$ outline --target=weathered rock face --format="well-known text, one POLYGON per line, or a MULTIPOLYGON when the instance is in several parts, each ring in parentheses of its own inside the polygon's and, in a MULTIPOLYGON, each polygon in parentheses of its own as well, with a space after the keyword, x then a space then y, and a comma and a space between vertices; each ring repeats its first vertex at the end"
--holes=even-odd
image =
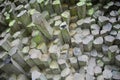
POLYGON ((120 0, 0 0, 0 58, 0 80, 120 80, 120 0))

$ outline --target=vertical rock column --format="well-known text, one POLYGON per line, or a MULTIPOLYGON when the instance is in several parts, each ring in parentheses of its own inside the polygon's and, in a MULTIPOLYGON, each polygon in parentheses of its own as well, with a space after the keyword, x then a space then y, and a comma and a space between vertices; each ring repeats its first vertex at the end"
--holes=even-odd
POLYGON ((61 15, 63 22, 64 20, 67 24, 68 26, 70 22, 70 12, 68 11, 64 11, 61 15))
POLYGON ((89 35, 84 39, 83 40, 83 45, 84 51, 91 51, 92 49, 92 45, 94 37, 93 35, 89 35))
POLYGON ((61 3, 60 0, 54 0, 53 3, 53 5, 55 13, 60 14, 62 11, 61 3))
POLYGON ((48 0, 45 2, 46 9, 51 15, 54 11, 52 5, 52 0, 48 0))
POLYGON ((41 33, 48 39, 51 40, 52 38, 53 30, 49 24, 45 19, 46 18, 43 18, 41 14, 38 12, 34 10, 33 9, 32 17, 32 21, 36 26, 41 33))
POLYGON ((38 67, 34 66, 33 68, 32 66, 30 73, 31 71, 32 80, 47 80, 47 79, 44 74, 41 73, 38 67))
POLYGON ((79 19, 87 17, 86 16, 86 3, 83 1, 79 2, 77 4, 78 15, 79 19))
POLYGON ((30 3, 29 1, 31 8, 38 10, 40 13, 41 10, 39 5, 37 1, 38 0, 30 0, 30 3))
POLYGON ((18 21, 20 21, 26 28, 28 24, 29 25, 31 22, 31 18, 29 14, 28 15, 27 10, 24 10, 20 12, 17 16, 18 21))
POLYGON ((25 61, 23 58, 22 54, 17 47, 13 47, 9 52, 9 55, 12 56, 13 60, 14 60, 27 72, 28 72, 30 67, 29 66, 25 61))
POLYGON ((66 43, 70 44, 71 42, 71 38, 69 33, 68 26, 66 23, 67 22, 63 22, 60 26, 61 32, 60 34, 60 38, 62 43, 66 43))

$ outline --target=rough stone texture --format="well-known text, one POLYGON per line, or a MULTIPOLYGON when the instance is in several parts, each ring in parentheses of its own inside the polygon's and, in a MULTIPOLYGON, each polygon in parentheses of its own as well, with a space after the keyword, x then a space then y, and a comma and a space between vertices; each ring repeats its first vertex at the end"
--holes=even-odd
POLYGON ((112 77, 112 72, 109 70, 105 69, 103 72, 103 75, 104 79, 111 79, 112 77))
POLYGON ((78 79, 85 80, 85 75, 84 74, 76 73, 74 75, 74 80, 80 80, 78 79))
POLYGON ((120 55, 116 55, 115 58, 116 65, 120 66, 120 55))
POLYGON ((79 66, 83 66, 87 65, 88 61, 88 59, 89 59, 87 55, 81 55, 83 56, 78 56, 78 60, 79 66))
POLYGON ((71 72, 69 68, 64 68, 66 69, 62 70, 61 74, 61 78, 64 79, 66 78, 64 77, 67 77, 71 72))
POLYGON ((68 60, 70 60, 70 64, 73 65, 71 66, 77 70, 79 69, 77 58, 73 57, 72 57, 68 60))
POLYGON ((84 40, 83 38, 83 47, 84 51, 90 51, 92 49, 92 45, 93 37, 92 35, 88 35, 84 40))
POLYGON ((0 80, 58 80, 120 80, 120 23, 120 3, 118 0, 112 1, 114 0, 1 0, 0 3, 0 61, 0 80))
POLYGON ((107 35, 109 36, 105 36, 104 38, 105 40, 105 44, 109 46, 113 44, 115 39, 113 36, 107 35))
POLYGON ((102 68, 100 66, 96 66, 94 70, 95 75, 97 76, 101 74, 102 72, 102 68))
POLYGON ((97 50, 100 51, 102 50, 103 41, 103 37, 99 37, 97 38, 93 41, 94 48, 97 50))

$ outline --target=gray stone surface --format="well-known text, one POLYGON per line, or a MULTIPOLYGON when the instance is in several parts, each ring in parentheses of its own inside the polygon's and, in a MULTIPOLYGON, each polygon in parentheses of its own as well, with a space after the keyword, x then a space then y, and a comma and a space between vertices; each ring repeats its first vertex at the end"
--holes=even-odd
POLYGON ((76 73, 74 75, 74 80, 80 80, 78 79, 85 80, 85 75, 84 74, 76 73))
POLYGON ((104 37, 105 43, 105 44, 109 46, 113 44, 115 39, 113 36, 109 35, 104 37))
POLYGON ((120 66, 120 55, 116 55, 115 57, 115 61, 116 65, 120 66))
POLYGON ((78 61, 80 68, 82 66, 86 66, 88 62, 88 58, 89 59, 87 55, 80 55, 82 56, 78 56, 78 61))
POLYGON ((68 68, 64 68, 66 69, 62 70, 61 74, 61 78, 64 80, 66 76, 67 77, 71 72, 72 71, 68 68))
POLYGON ((103 72, 103 75, 104 79, 111 79, 112 77, 112 72, 109 70, 105 69, 103 72))
POLYGON ((102 74, 102 68, 99 66, 95 66, 94 72, 96 76, 97 76, 101 74, 102 74))
POLYGON ((69 59, 70 61, 71 66, 77 70, 79 69, 78 62, 77 58, 76 57, 72 57, 69 59))
POLYGON ((96 50, 101 51, 102 49, 103 41, 103 37, 98 37, 93 41, 93 45, 96 50))
POLYGON ((84 51, 90 51, 92 48, 92 42, 94 37, 92 36, 94 35, 89 35, 84 39, 83 40, 83 47, 84 51))

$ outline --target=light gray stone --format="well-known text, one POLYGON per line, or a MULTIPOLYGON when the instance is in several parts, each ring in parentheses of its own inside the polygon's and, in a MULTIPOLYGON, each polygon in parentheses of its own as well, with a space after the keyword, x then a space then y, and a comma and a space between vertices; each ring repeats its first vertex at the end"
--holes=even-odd
POLYGON ((57 60, 59 58, 60 54, 60 50, 58 46, 56 45, 51 45, 49 48, 50 57, 54 60, 57 60))
POLYGON ((104 79, 111 79, 112 77, 112 72, 109 70, 105 69, 103 72, 103 75, 104 79))
POLYGON ((58 59, 58 65, 60 66, 61 70, 65 69, 67 66, 66 60, 62 59, 58 59))
POLYGON ((116 55, 115 57, 115 61, 116 65, 120 66, 120 55, 116 55))
POLYGON ((91 30, 100 30, 100 26, 96 24, 92 24, 91 26, 91 30))
POLYGON ((49 68, 49 66, 52 60, 51 59, 49 55, 50 54, 42 54, 40 61, 41 61, 41 62, 44 66, 43 70, 45 68, 49 68))
POLYGON ((105 44, 109 46, 113 44, 115 39, 113 36, 109 35, 104 37, 105 43, 105 44))
POLYGON ((106 23, 108 24, 103 25, 102 29, 105 30, 107 30, 107 32, 110 32, 112 28, 112 24, 110 23, 106 23))
POLYGON ((71 72, 72 71, 68 68, 64 68, 66 69, 62 70, 61 74, 61 78, 64 80, 71 72))
POLYGON ((118 15, 118 12, 116 11, 111 11, 110 14, 110 16, 114 17, 118 15))
POLYGON ((103 37, 97 37, 93 42, 94 48, 99 51, 103 50, 102 49, 103 41, 103 37))
POLYGON ((17 78, 17 80, 28 80, 28 78, 23 74, 19 74, 17 78))
POLYGON ((71 66, 77 70, 79 69, 78 62, 76 57, 72 57, 70 58, 69 58, 71 66))
POLYGON ((6 39, 2 39, 1 41, 0 39, 0 49, 4 51, 5 49, 5 51, 9 51, 11 48, 10 42, 6 39))
POLYGON ((102 35, 103 37, 108 35, 108 31, 106 30, 101 30, 100 33, 101 37, 102 35))
POLYGON ((42 14, 37 11, 33 10, 33 14, 31 10, 32 20, 32 21, 36 26, 41 33, 45 35, 44 36, 50 40, 52 39, 53 30, 50 25, 46 20, 45 18, 42 17, 44 16, 40 15, 42 14))
POLYGON ((111 30, 110 35, 115 37, 117 35, 117 31, 115 30, 111 30))
POLYGON ((101 74, 102 74, 102 68, 99 66, 95 66, 94 72, 96 76, 97 76, 101 74))
POLYGON ((102 52, 105 53, 103 54, 107 56, 108 51, 109 47, 107 45, 103 45, 102 48, 102 52))
POLYGON ((98 19, 99 22, 98 22, 101 27, 106 24, 109 20, 109 18, 104 16, 99 16, 98 19))
POLYGON ((94 75, 94 68, 96 65, 96 59, 95 58, 91 58, 88 62, 87 71, 86 69, 87 73, 88 74, 92 76, 94 75))
POLYGON ((74 75, 74 80, 80 80, 78 79, 82 80, 85 80, 85 75, 84 74, 76 73, 74 75))
POLYGON ((104 79, 103 75, 99 75, 97 78, 97 80, 104 80, 104 79))
POLYGON ((22 55, 22 54, 17 47, 13 47, 8 53, 11 57, 12 55, 13 60, 14 60, 27 72, 28 72, 30 67, 25 61, 22 55))
POLYGON ((90 54, 92 57, 97 57, 98 56, 98 52, 96 50, 92 50, 90 54))
POLYGON ((86 80, 95 80, 95 77, 94 76, 87 73, 86 76, 86 80))
POLYGON ((76 46, 73 50, 73 53, 75 57, 82 55, 81 49, 77 47, 76 46))
POLYGON ((88 58, 89 59, 87 55, 80 55, 82 56, 78 56, 78 61, 80 68, 82 66, 86 66, 88 62, 88 58))
POLYGON ((120 79, 120 72, 116 71, 113 71, 112 74, 113 75, 112 78, 118 80, 120 79))
POLYGON ((61 80, 61 76, 59 75, 54 75, 53 80, 61 80))
POLYGON ((59 74, 60 73, 60 69, 58 63, 56 61, 52 61, 50 64, 50 69, 51 69, 53 74, 59 74))
POLYGON ((35 49, 31 49, 29 52, 30 57, 36 65, 40 65, 41 63, 40 59, 41 59, 42 54, 40 50, 35 49))
POLYGON ((117 22, 117 21, 116 17, 112 17, 109 19, 109 23, 110 21, 114 26, 117 22))
POLYGON ((65 79, 66 80, 73 80, 74 79, 72 74, 68 75, 65 79))
POLYGON ((83 40, 83 47, 84 51, 90 51, 92 48, 92 42, 94 37, 92 36, 94 35, 89 35, 84 39, 83 40))
POLYGON ((94 37, 98 37, 100 34, 99 35, 99 30, 92 30, 91 32, 94 37))
POLYGON ((105 65, 110 63, 110 61, 111 61, 109 57, 103 57, 102 60, 103 61, 105 65))
POLYGON ((113 30, 114 29, 118 31, 120 28, 120 24, 117 24, 113 26, 113 30))

